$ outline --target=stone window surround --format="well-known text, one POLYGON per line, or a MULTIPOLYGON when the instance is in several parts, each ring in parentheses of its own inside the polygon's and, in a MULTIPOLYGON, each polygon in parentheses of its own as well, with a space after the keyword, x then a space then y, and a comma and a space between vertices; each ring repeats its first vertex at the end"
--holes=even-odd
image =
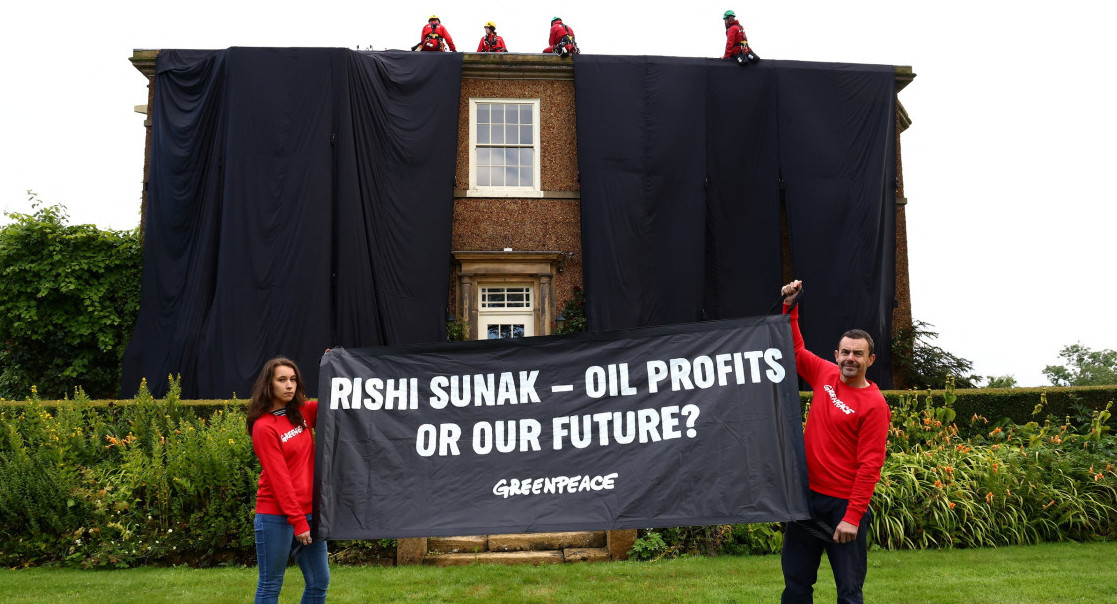
POLYGON ((563 252, 553 251, 454 251, 455 270, 455 286, 457 306, 455 315, 469 323, 468 339, 477 339, 478 313, 478 284, 521 283, 531 283, 536 293, 532 308, 536 335, 550 335, 551 324, 556 312, 553 279, 567 255, 563 252))

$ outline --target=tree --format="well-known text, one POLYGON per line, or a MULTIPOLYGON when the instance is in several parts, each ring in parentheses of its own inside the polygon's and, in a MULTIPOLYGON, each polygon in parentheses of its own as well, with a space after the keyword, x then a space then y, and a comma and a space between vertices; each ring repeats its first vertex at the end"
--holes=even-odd
POLYGON ((938 333, 930 329, 934 325, 915 319, 911 327, 898 329, 892 341, 892 359, 894 371, 901 372, 904 382, 916 388, 926 387, 939 389, 944 388, 948 375, 953 377, 957 388, 974 388, 980 377, 972 374, 972 362, 948 352, 931 342, 938 337, 938 333))
POLYGON ((1013 375, 1003 375, 1001 376, 987 376, 984 378, 986 381, 985 388, 1012 388, 1017 386, 1017 381, 1013 375))
POLYGON ((80 385, 94 398, 115 396, 118 391, 123 355, 138 311, 142 254, 138 229, 127 231, 100 230, 92 225, 66 225, 67 215, 64 205, 44 205, 31 191, 32 214, 7 213, 13 222, 0 228, 0 354, 0 397, 18 399, 28 395, 34 385, 42 398, 64 398, 80 385))
POLYGON ((1058 357, 1065 359, 1064 365, 1049 365, 1044 368, 1043 372, 1053 386, 1117 385, 1117 351, 1106 349, 1095 351, 1079 343, 1062 347, 1058 357))

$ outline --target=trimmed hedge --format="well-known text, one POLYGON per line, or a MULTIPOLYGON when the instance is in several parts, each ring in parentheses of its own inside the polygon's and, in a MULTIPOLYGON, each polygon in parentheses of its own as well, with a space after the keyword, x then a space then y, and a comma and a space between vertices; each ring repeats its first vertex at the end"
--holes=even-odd
MULTIPOLYGON (((994 424, 1008 422, 1019 424, 1051 418, 1062 423, 1067 418, 1087 418, 1092 411, 1105 409, 1107 402, 1117 402, 1117 385, 1105 386, 1008 388, 1004 389, 956 389, 952 391, 957 398, 953 406, 959 419, 979 415, 994 424), (1045 404, 1036 416, 1036 405, 1045 404)), ((192 410, 197 418, 208 418, 219 410, 231 407, 245 409, 248 400, 182 400, 178 404, 192 410)), ((891 407, 895 408, 903 396, 916 396, 923 401, 929 393, 935 401, 943 401, 945 390, 907 391, 889 390, 882 392, 891 407)), ((127 400, 94 400, 87 404, 109 415, 119 412, 119 408, 133 401, 127 400)), ((17 411, 26 405, 26 401, 5 401, 0 398, 0 413, 10 410, 17 411)), ((49 409, 72 401, 44 400, 37 403, 49 409)), ((811 391, 800 392, 800 399, 804 409, 814 395, 811 391)))
MULTIPOLYGON (((1105 409, 1109 402, 1117 401, 1117 385, 1104 386, 1004 388, 1000 389, 956 389, 952 392, 957 398, 953 405, 960 423, 976 415, 983 417, 993 424, 1007 423, 1024 424, 1034 421, 1041 422, 1049 417, 1061 423, 1068 417, 1079 420, 1087 420, 1092 411, 1105 409), (1037 414, 1036 405, 1044 404, 1037 414)), ((896 408, 902 397, 916 396, 921 402, 929 393, 937 406, 942 403, 946 390, 905 391, 889 390, 881 391, 891 408, 896 408)), ((812 392, 800 392, 801 401, 805 408, 813 396, 812 392)))

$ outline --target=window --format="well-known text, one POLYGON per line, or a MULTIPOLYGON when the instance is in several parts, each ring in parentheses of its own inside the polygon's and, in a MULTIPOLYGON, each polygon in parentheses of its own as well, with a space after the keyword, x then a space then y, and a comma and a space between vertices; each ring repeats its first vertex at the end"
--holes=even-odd
POLYGON ((520 338, 525 337, 525 324, 521 323, 516 324, 492 323, 486 323, 487 331, 487 339, 499 339, 520 338))
POLYGON ((528 284, 497 285, 487 286, 483 285, 479 288, 478 339, 496 339, 529 337, 535 335, 535 322, 533 302, 533 286, 528 284))
POLYGON ((518 286, 514 287, 481 287, 481 309, 520 308, 528 309, 532 308, 530 286, 518 286))
POLYGON ((540 168, 539 155, 539 99, 470 99, 470 179, 468 196, 520 197, 538 197, 543 195, 539 183, 540 168))

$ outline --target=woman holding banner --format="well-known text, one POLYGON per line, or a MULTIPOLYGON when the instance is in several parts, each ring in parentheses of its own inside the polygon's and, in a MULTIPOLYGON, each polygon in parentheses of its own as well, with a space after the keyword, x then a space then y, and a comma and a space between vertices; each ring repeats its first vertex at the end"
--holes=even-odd
POLYGON ((254 524, 259 573, 255 602, 260 603, 277 602, 288 560, 292 559, 298 563, 305 580, 302 603, 325 602, 330 577, 325 541, 312 540, 309 525, 312 509, 314 458, 314 444, 311 430, 316 424, 318 401, 306 401, 301 375, 295 363, 283 356, 268 360, 257 378, 247 413, 247 428, 262 469, 259 480, 254 524))

